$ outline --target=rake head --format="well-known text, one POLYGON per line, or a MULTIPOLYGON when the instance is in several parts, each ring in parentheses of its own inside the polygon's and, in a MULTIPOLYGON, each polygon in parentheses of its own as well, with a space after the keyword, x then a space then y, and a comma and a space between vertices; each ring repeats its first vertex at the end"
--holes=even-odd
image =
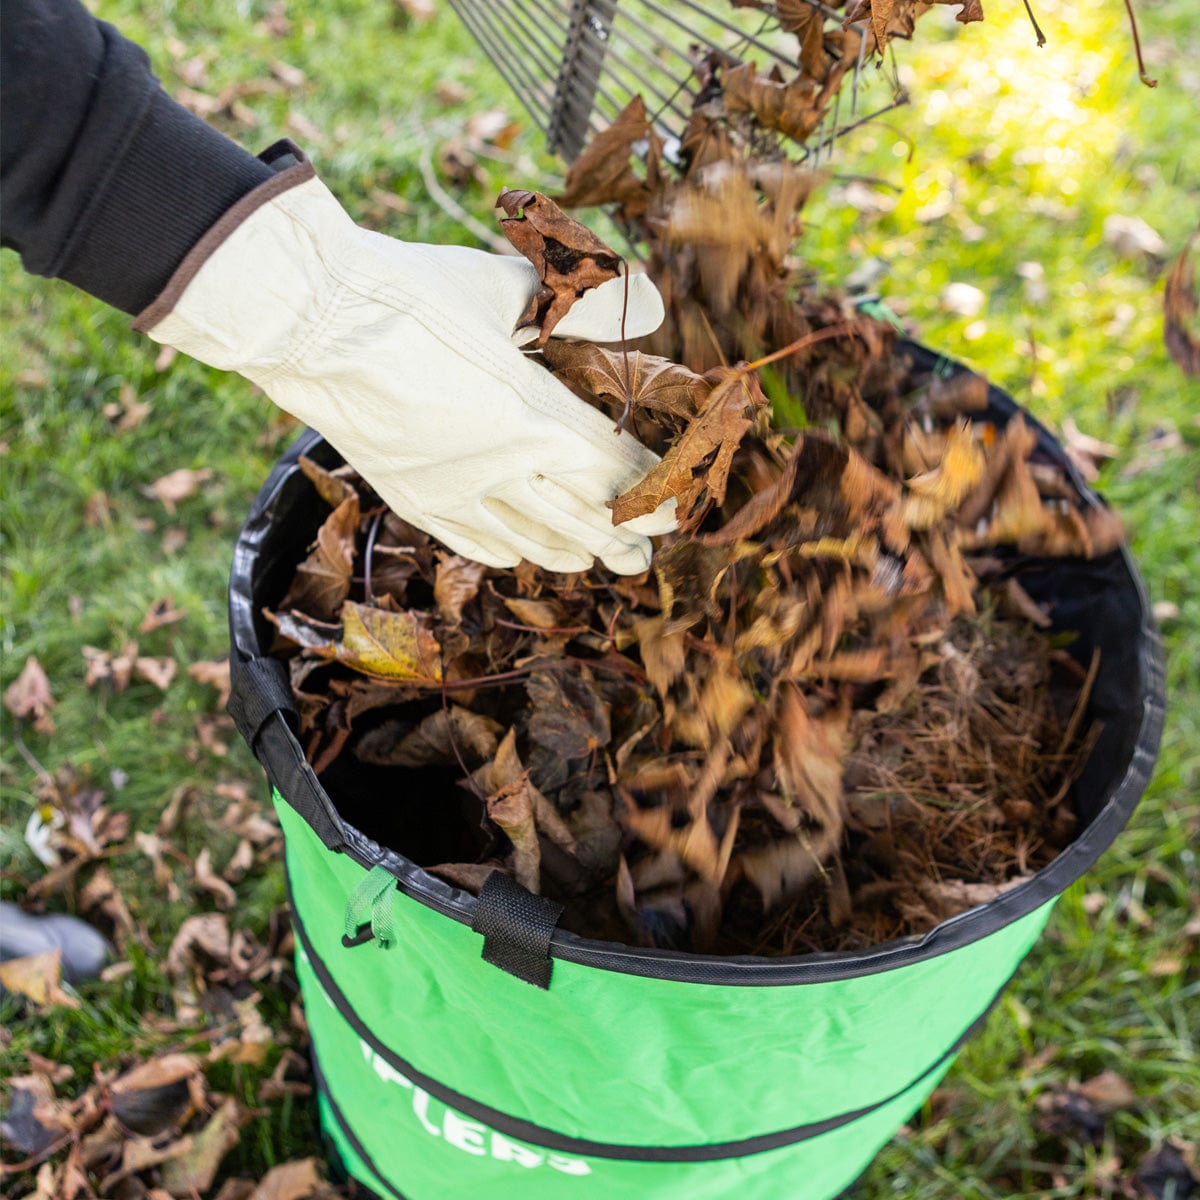
MULTIPOLYGON (((778 4, 721 0, 705 4, 687 0, 452 0, 450 4, 544 133, 550 150, 573 162, 591 136, 608 125, 634 96, 641 95, 657 131, 668 141, 679 139, 706 81, 700 65, 714 58, 731 66, 751 61, 763 72, 796 70, 798 51, 797 38, 780 27, 780 10, 810 10, 822 24, 827 16, 841 21, 842 14, 817 0, 783 0, 778 4)), ((854 63, 855 84, 863 62, 854 63)), ((818 136, 817 147, 831 140, 818 136)), ((836 106, 831 117, 837 126, 836 106)))

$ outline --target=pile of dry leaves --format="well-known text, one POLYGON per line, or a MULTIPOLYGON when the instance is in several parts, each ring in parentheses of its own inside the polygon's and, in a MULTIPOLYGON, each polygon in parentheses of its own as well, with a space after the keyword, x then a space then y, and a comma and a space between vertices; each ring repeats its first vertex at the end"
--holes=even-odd
MULTIPOLYGON (((612 504, 616 524, 676 499, 680 532, 660 540, 652 572, 642 577, 489 569, 454 556, 388 511, 352 472, 302 464, 332 511, 271 617, 290 668, 310 758, 336 789, 355 788, 354 763, 395 768, 425 782, 424 821, 448 827, 456 861, 433 861, 415 844, 396 844, 444 878, 474 891, 493 868, 565 903, 564 927, 592 936, 722 953, 783 953, 856 947, 923 930, 1044 865, 1071 839, 1070 776, 1086 746, 1081 716, 1089 679, 1032 627, 1049 621, 1006 570, 999 547, 1030 555, 1095 555, 1119 543, 1120 526, 1106 510, 1083 507, 1056 466, 1031 459, 1036 437, 1019 417, 1000 428, 980 418, 988 393, 981 377, 915 371, 888 325, 859 316, 834 296, 796 297, 759 287, 776 244, 729 220, 731 188, 756 189, 748 170, 726 163, 713 214, 693 217, 676 256, 667 253, 673 213, 690 211, 697 187, 687 179, 658 189, 655 249, 673 317, 663 337, 698 369, 641 351, 546 339, 577 294, 617 273, 619 257, 542 195, 505 192, 503 229, 545 281, 522 322, 542 326, 537 346, 547 370, 662 454, 661 465, 612 504), (791 340, 757 361, 711 366, 687 348, 724 292, 743 324, 719 326, 737 347, 791 340), (808 421, 799 431, 775 422, 757 373, 772 363, 808 421), (704 251, 716 234, 730 235, 723 257, 704 251)), ((610 130, 580 163, 588 171, 622 133, 610 130)), ((758 221, 776 221, 769 195, 753 191, 758 221)))

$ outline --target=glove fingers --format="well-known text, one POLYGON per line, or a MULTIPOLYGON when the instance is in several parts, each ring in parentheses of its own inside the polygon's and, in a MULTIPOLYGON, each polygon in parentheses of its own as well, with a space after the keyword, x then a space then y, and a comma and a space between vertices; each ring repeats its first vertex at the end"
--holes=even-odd
POLYGON ((503 528, 505 537, 521 550, 523 557, 548 570, 566 573, 585 570, 592 566, 594 555, 583 541, 561 528, 561 522, 541 519, 547 514, 543 511, 531 516, 529 501, 536 499, 527 493, 514 504, 500 496, 489 496, 481 502, 489 516, 503 528))
POLYGON ((604 501, 614 497, 611 491, 606 493, 599 478, 573 473, 568 481, 535 476, 530 485, 552 503, 585 519, 583 513, 599 514, 608 533, 656 536, 672 532, 676 529, 676 502, 674 498, 669 499, 652 512, 619 525, 612 525, 612 512, 604 501))
POLYGON ((653 332, 661 325, 665 314, 662 298, 652 280, 646 274, 630 274, 628 280, 628 301, 626 305, 626 284, 624 274, 584 293, 554 328, 551 336, 577 338, 598 342, 618 342, 622 340, 622 320, 624 316, 624 338, 631 340, 653 332))
POLYGON ((523 554, 509 543, 506 538, 492 535, 490 531, 480 530, 452 519, 420 516, 413 523, 435 537, 456 554, 493 568, 510 568, 516 566, 523 554))
POLYGON ((613 527, 609 510, 584 500, 552 480, 537 476, 528 483, 503 491, 497 499, 526 520, 536 520, 540 525, 572 540, 615 572, 622 574, 638 574, 648 568, 653 548, 646 537, 613 527))

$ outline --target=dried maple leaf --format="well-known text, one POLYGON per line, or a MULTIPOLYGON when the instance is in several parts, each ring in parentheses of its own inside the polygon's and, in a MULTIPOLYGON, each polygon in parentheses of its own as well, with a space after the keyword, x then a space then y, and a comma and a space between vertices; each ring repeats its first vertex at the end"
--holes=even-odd
POLYGON ((586 390, 599 397, 612 397, 629 406, 635 406, 660 414, 686 419, 694 416, 712 390, 713 384, 707 379, 668 359, 633 351, 615 351, 590 343, 555 340, 547 343, 542 354, 557 376, 586 390))
POLYGON ((52 734, 56 728, 50 712, 56 705, 51 692, 49 680, 37 657, 29 655, 20 673, 4 692, 3 701, 6 708, 18 719, 32 719, 33 728, 42 734, 52 734))
POLYGON ((507 189, 499 196, 498 205, 508 216, 499 223, 505 236, 536 268, 541 286, 517 322, 516 329, 540 327, 534 345, 544 346, 555 326, 584 292, 620 275, 620 257, 584 226, 566 215, 555 203, 539 193, 507 189))
POLYGON ((765 128, 779 133, 798 142, 804 142, 816 129, 846 69, 844 61, 831 71, 828 77, 819 84, 803 75, 786 81, 773 75, 759 76, 754 63, 745 63, 724 73, 722 81, 726 108, 732 113, 750 113, 765 128))
POLYGON ((768 403, 755 377, 739 370, 719 368, 712 373, 718 380, 700 412, 692 419, 661 460, 642 480, 610 503, 615 525, 655 511, 668 500, 676 497, 679 529, 686 533, 696 528, 711 506, 722 504, 734 453, 753 423, 754 416, 768 403))

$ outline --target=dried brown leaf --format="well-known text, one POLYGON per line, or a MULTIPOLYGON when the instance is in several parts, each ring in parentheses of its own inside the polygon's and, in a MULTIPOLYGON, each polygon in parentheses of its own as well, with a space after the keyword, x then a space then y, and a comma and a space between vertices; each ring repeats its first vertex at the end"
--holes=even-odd
POLYGON ((216 1111, 201 1130, 192 1137, 190 1147, 183 1153, 165 1163, 161 1173, 163 1185, 172 1195, 182 1200, 208 1191, 211 1187, 222 1160, 240 1141, 240 1129, 250 1115, 234 1099, 227 1099, 216 1111))
POLYGON ((230 664, 228 658, 212 660, 204 660, 191 664, 187 670, 188 675, 197 682, 216 688, 218 693, 216 704, 218 708, 224 709, 228 701, 230 692, 230 664))
POLYGON ((498 205, 508 216, 499 223, 505 236, 535 267, 542 285, 518 320, 516 329, 539 327, 535 345, 544 346, 555 326, 584 292, 619 275, 620 257, 584 226, 568 216, 548 197, 535 192, 506 190, 499 196, 498 205))
POLYGON ((686 419, 696 414, 714 386, 709 380, 668 359, 633 351, 614 350, 589 343, 552 340, 543 349, 543 355, 556 375, 600 397, 611 397, 638 408, 686 419))
POLYGON ((18 719, 30 719, 34 729, 43 734, 52 734, 56 729, 50 710, 57 706, 52 695, 48 677, 37 658, 29 655, 20 673, 4 692, 3 701, 6 708, 18 719))
POLYGON ((756 378, 739 371, 719 368, 711 374, 718 380, 703 407, 656 465, 641 481, 610 503, 615 525, 655 511, 670 498, 678 499, 678 527, 685 533, 695 528, 711 506, 722 504, 734 453, 759 412, 767 403, 756 378))
POLYGON ((1164 340, 1170 356, 1189 377, 1200 376, 1200 334, 1195 326, 1198 307, 1195 282, 1195 268, 1192 258, 1192 249, 1196 239, 1194 234, 1174 263, 1167 277, 1164 292, 1164 340))
POLYGON ((164 596, 151 604, 138 626, 137 633, 144 635, 164 626, 176 623, 185 619, 186 615, 184 611, 176 609, 170 596, 164 596))
POLYGON ((79 1000, 62 990, 62 952, 58 949, 37 954, 11 959, 0 964, 0 987, 25 997, 38 1007, 56 1007, 79 1008, 79 1000))
POLYGON ((319 619, 332 620, 336 617, 350 590, 355 554, 355 542, 360 520, 359 500, 355 494, 345 498, 323 522, 309 556, 298 566, 288 591, 281 603, 282 608, 299 610, 319 619))
POLYGON ((191 1082, 199 1078, 200 1070, 197 1060, 188 1054, 170 1053, 143 1062, 120 1076, 109 1088, 109 1108, 124 1129, 140 1136, 155 1136, 174 1126, 178 1127, 191 1108, 191 1082))
POLYGON ((285 1163, 270 1169, 249 1196, 247 1200, 306 1200, 317 1191, 321 1183, 318 1168, 318 1161, 315 1157, 302 1160, 285 1163))
POLYGON ((481 564, 458 556, 439 554, 434 585, 434 598, 442 618, 455 626, 461 622, 463 608, 474 599, 478 592, 487 568, 481 564))
POLYGON ((565 208, 613 204, 621 205, 626 219, 636 219, 645 213, 653 193, 651 185, 632 170, 631 160, 636 143, 645 141, 651 144, 651 157, 656 154, 655 138, 641 96, 635 96, 615 119, 592 138, 568 171, 564 192, 556 200, 565 208))
POLYGON ((143 495, 160 500, 169 514, 175 514, 177 504, 195 494, 200 484, 213 477, 213 471, 209 468, 194 469, 181 468, 159 478, 142 489, 143 495))
POLYGON ((518 777, 487 798, 486 803, 489 818, 506 833, 513 846, 513 873, 518 882, 535 894, 540 892, 541 855, 534 815, 533 788, 527 771, 523 771, 518 777))

